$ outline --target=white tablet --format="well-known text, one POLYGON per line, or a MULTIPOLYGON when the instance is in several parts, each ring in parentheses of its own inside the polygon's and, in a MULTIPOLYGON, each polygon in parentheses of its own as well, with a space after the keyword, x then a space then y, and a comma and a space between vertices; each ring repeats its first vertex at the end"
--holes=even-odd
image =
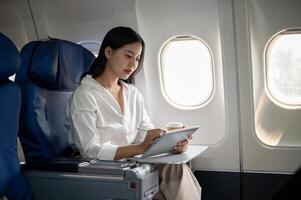
POLYGON ((190 136, 194 134, 199 128, 199 126, 195 126, 191 127, 186 127, 188 128, 179 129, 171 131, 157 139, 145 152, 141 157, 142 158, 144 158, 152 156, 159 155, 172 152, 173 151, 173 147, 176 146, 177 143, 186 139, 190 136))

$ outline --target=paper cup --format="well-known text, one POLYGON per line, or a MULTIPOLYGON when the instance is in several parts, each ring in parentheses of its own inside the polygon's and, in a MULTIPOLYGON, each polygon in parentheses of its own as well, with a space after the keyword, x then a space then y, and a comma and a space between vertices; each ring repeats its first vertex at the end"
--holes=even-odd
POLYGON ((167 131, 171 131, 172 130, 184 128, 184 124, 181 122, 169 122, 166 126, 167 131))

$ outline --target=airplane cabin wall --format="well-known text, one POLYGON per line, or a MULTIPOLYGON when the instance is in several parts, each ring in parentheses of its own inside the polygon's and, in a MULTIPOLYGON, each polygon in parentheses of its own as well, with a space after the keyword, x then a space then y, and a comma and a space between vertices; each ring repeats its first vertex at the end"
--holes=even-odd
POLYGON ((135 12, 135 1, 129 0, 117 1, 95 0, 84 1, 80 0, 30 0, 30 5, 31 5, 38 33, 40 39, 47 38, 47 36, 60 38, 61 39, 65 39, 76 43, 87 40, 98 41, 102 42, 102 39, 108 30, 116 26, 129 26, 137 30, 137 22, 135 12))
MULTIPOLYGON (((91 50, 98 52, 101 42, 107 31, 116 26, 128 26, 138 31, 136 14, 135 9, 135 1, 131 0, 114 1, 100 0, 91 0, 87 1, 77 0, 30 0, 30 2, 37 29, 37 33, 40 39, 47 38, 48 36, 67 40, 77 43, 88 42, 95 42, 96 44, 91 50)), ((136 80, 138 87, 145 96, 145 86, 143 70, 137 75, 136 80)))
MULTIPOLYGON (((173 1, 159 0, 155 1, 139 0, 137 3, 137 10, 138 28, 145 40, 147 48, 145 62, 145 78, 149 113, 155 124, 160 127, 164 127, 169 121, 181 121, 187 126, 196 124, 201 126, 199 132, 195 134, 192 143, 208 145, 212 147, 193 161, 193 169, 202 169, 239 171, 239 152, 237 120, 237 104, 230 106, 229 98, 233 103, 237 102, 236 95, 227 94, 227 101, 225 105, 224 82, 224 73, 231 76, 228 72, 230 71, 234 72, 234 80, 235 82, 234 56, 233 58, 234 47, 233 43, 226 49, 224 45, 228 45, 226 40, 233 41, 233 30, 229 29, 225 30, 221 29, 225 22, 231 22, 232 12, 230 5, 223 9, 221 1, 203 0, 179 1, 181 0, 173 1), (207 43, 213 54, 214 63, 215 85, 214 97, 207 105, 196 110, 181 110, 170 105, 163 97, 160 89, 160 85, 158 61, 160 48, 170 38, 179 35, 193 35, 199 37, 207 43), (224 59, 223 54, 228 51, 229 60, 224 59), (220 16, 221 9, 224 15, 220 16), (225 111, 227 110, 227 118, 225 111)), ((227 78, 230 82, 226 86, 236 83, 227 78)), ((226 88, 227 92, 236 92, 228 88, 226 88)))
POLYGON ((267 96, 263 80, 264 74, 264 48, 270 38, 278 32, 284 29, 292 27, 301 27, 300 14, 301 3, 297 0, 282 1, 280 0, 234 0, 234 6, 236 25, 237 47, 237 55, 239 74, 240 98, 241 107, 240 108, 241 118, 243 171, 255 171, 270 172, 293 173, 301 166, 300 145, 300 119, 301 109, 285 109, 274 104, 267 96), (281 140, 273 145, 269 145, 260 140, 265 137, 275 139, 279 134, 283 134, 281 140))
POLYGON ((0 31, 4 34, 8 36, 14 43, 19 50, 28 42, 37 39, 36 33, 34 28, 34 24, 31 15, 29 7, 26 1, 12 0, 2 0, 0 3, 0 31))
MULTIPOLYGON (((174 121, 182 121, 186 126, 198 124, 202 126, 198 136, 194 137, 193 143, 210 145, 210 149, 193 161, 193 168, 201 170, 232 171, 254 171, 292 173, 301 165, 300 146, 296 148, 290 148, 272 147, 264 144, 258 139, 255 127, 255 113, 258 108, 258 102, 263 91, 263 49, 268 39, 278 31, 291 26, 301 26, 300 17, 300 1, 296 0, 283 1, 279 0, 158 0, 153 1, 141 0, 114 0, 109 1, 103 0, 3 0, 0 4, 0 31, 12 39, 20 50, 28 41, 45 38, 49 36, 69 40, 74 42, 93 41, 100 42, 109 29, 116 26, 129 26, 140 33, 146 42, 146 54, 143 71, 137 77, 137 86, 143 94, 151 117, 157 126, 164 127, 167 122, 174 121), (186 35, 194 35, 204 40, 212 51, 214 60, 215 88, 214 95, 210 102, 205 106, 196 110, 180 110, 168 104, 163 97, 160 90, 159 79, 158 54, 161 47, 171 36, 186 35)), ((283 123, 290 124, 291 120, 295 120, 295 127, 287 130, 293 130, 295 136, 283 141, 292 141, 296 138, 300 140, 299 132, 300 128, 299 118, 300 110, 289 118, 285 119, 283 123)), ((280 116, 287 111, 274 105, 270 102, 266 108, 276 111, 280 116)), ((278 124, 268 120, 266 123, 278 124)))

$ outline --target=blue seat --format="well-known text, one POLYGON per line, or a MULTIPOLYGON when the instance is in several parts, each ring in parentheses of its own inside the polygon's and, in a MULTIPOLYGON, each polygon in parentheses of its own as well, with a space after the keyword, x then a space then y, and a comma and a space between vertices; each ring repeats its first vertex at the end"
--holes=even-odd
POLYGON ((76 200, 87 199, 91 200, 104 199, 148 199, 158 191, 158 171, 151 171, 151 166, 128 163, 125 161, 98 161, 94 160, 87 162, 80 160, 69 158, 73 151, 68 142, 67 131, 64 126, 65 118, 65 107, 69 98, 72 93, 79 85, 82 74, 86 72, 95 58, 91 52, 81 46, 71 42, 56 39, 52 39, 47 41, 37 41, 31 42, 22 48, 21 53, 21 65, 16 75, 15 81, 20 85, 22 97, 22 103, 20 117, 19 138, 22 145, 26 162, 25 169, 25 175, 29 180, 35 199, 51 200, 56 199, 72 199, 76 200))
POLYGON ((68 41, 56 39, 50 39, 46 41, 34 41, 30 42, 23 47, 20 54, 21 58, 21 64, 19 69, 16 74, 15 80, 21 88, 21 94, 22 98, 20 116, 19 137, 23 150, 26 162, 24 166, 25 172, 34 192, 34 197, 38 199, 52 198, 49 193, 43 190, 48 187, 48 178, 42 178, 34 171, 45 171, 52 176, 52 180, 57 178, 57 172, 78 172, 78 164, 83 161, 70 158, 73 151, 68 142, 68 138, 67 131, 64 125, 65 117, 64 110, 69 98, 72 93, 80 84, 81 75, 88 70, 95 57, 90 51, 79 45, 68 41), (42 179, 42 182, 37 183, 34 181, 42 179), (34 178, 30 175, 34 173, 34 178))
POLYGON ((81 75, 88 70, 95 57, 91 52, 79 45, 71 42, 57 39, 52 39, 45 41, 33 41, 24 46, 21 51, 21 65, 16 75, 15 81, 21 86, 22 100, 22 104, 20 118, 19 138, 23 148, 25 159, 29 165, 37 161, 50 160, 60 157, 69 157, 73 150, 69 145, 67 131, 64 125, 64 109, 72 92, 77 88, 80 83, 81 75))
POLYGON ((0 198, 3 194, 10 200, 28 200, 32 199, 32 194, 28 183, 23 174, 21 169, 17 151, 17 139, 21 101, 20 89, 16 84, 9 80, 9 76, 13 75, 17 70, 20 63, 19 52, 15 46, 7 37, 0 33, 0 109, 0 183, 0 198))

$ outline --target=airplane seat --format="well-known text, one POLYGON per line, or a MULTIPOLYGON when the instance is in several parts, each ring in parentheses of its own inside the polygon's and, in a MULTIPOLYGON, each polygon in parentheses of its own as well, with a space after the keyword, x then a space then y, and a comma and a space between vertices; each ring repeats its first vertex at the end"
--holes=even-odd
POLYGON ((45 41, 33 41, 24 46, 21 51, 21 56, 22 62, 15 79, 21 88, 22 98, 22 102, 20 118, 20 125, 19 136, 23 149, 26 162, 30 165, 36 161, 51 160, 58 157, 71 157, 72 149, 69 145, 68 140, 67 131, 64 125, 64 110, 70 96, 80 83, 81 74, 88 70, 90 65, 95 58, 91 52, 79 45, 71 42, 57 39, 52 39, 45 41))
POLYGON ((52 39, 45 41, 33 41, 24 46, 21 51, 21 66, 16 75, 15 81, 20 85, 22 98, 22 102, 20 116, 19 138, 23 149, 26 162, 24 166, 25 174, 29 181, 32 188, 35 199, 51 200, 54 199, 72 199, 76 200, 87 199, 91 200, 104 199, 151 199, 154 194, 158 191, 158 172, 153 170, 151 166, 147 164, 134 163, 126 161, 87 160, 71 158, 72 149, 68 142, 67 131, 64 126, 65 118, 65 107, 71 94, 79 85, 82 74, 87 71, 95 58, 93 54, 82 46, 68 41, 56 39, 52 39))
POLYGON ((19 121, 19 116, 21 104, 21 98, 20 89, 17 84, 9 80, 9 77, 14 74, 19 66, 20 62, 19 52, 11 40, 1 33, 0 34, 0 109, 0 183, 0 199, 19 200, 28 200, 32 199, 32 194, 31 189, 21 169, 17 151, 17 141, 19 121))

